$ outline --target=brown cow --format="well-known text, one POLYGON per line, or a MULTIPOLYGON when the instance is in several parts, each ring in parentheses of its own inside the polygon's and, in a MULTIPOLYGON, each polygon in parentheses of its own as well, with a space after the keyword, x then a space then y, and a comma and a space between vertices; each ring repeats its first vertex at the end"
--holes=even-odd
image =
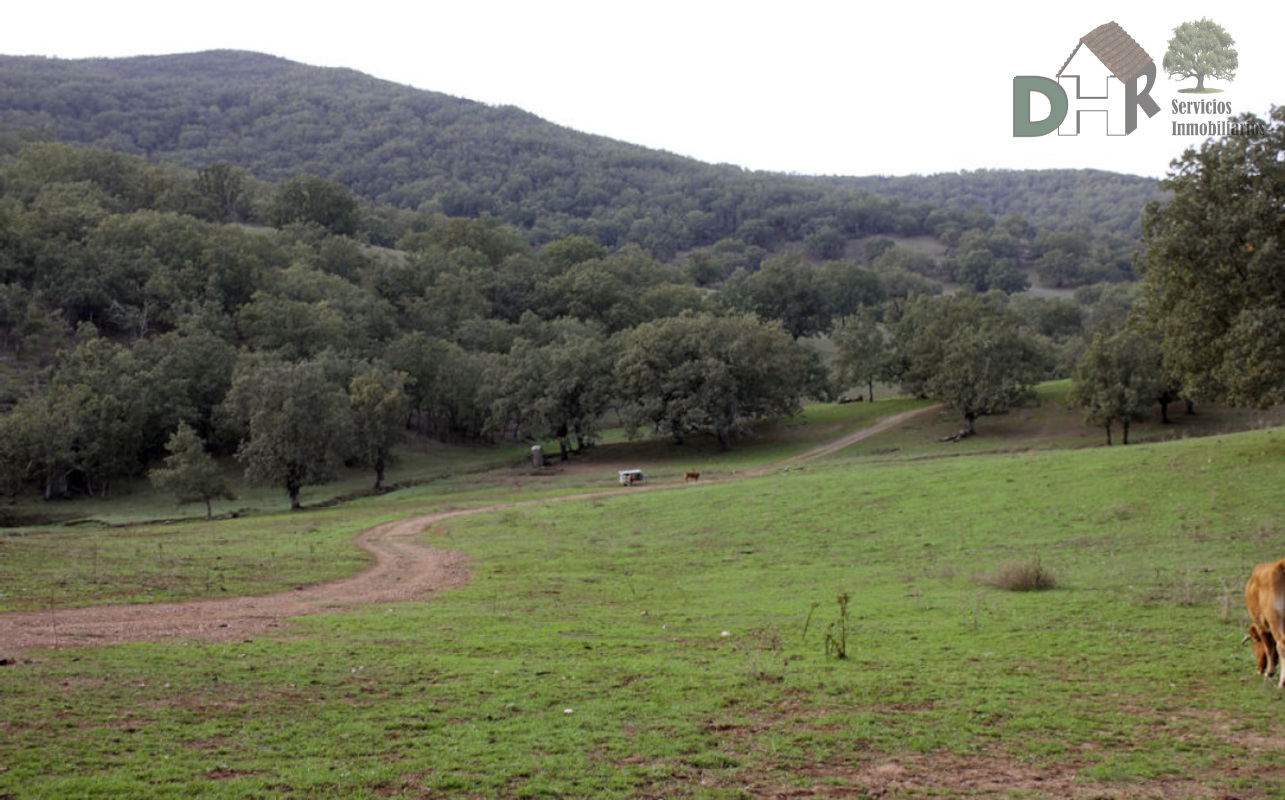
POLYGON ((1270 677, 1278 666, 1279 658, 1272 638, 1269 632, 1265 637, 1256 624, 1250 624, 1248 632, 1241 643, 1252 640, 1253 643, 1258 673, 1266 677, 1270 677))
POLYGON ((698 481, 700 477, 700 473, 701 472, 697 471, 690 470, 685 472, 684 481, 685 483, 691 481, 698 481))
MULTIPOLYGON (((1247 584, 1245 594, 1247 607, 1251 621, 1246 639, 1253 640, 1259 675, 1269 676, 1275 672, 1285 658, 1285 559, 1279 561, 1260 564, 1255 567, 1247 584)), ((1278 689, 1285 689, 1285 669, 1279 669, 1278 689)))

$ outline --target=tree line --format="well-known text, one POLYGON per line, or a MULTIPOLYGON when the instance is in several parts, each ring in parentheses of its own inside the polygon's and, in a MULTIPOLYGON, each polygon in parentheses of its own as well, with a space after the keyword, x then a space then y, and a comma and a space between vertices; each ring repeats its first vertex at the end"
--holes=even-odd
POLYGON ((1136 312, 1124 326, 1112 326, 1095 334, 1076 371, 1072 400, 1085 409, 1086 421, 1104 426, 1110 444, 1112 424, 1120 423, 1126 444, 1130 423, 1144 418, 1157 400, 1163 413, 1176 400, 1218 402, 1245 407, 1269 407, 1285 400, 1285 258, 1280 245, 1285 239, 1285 163, 1285 108, 1275 106, 1264 120, 1246 112, 1238 120, 1249 134, 1210 139, 1175 158, 1163 186, 1171 199, 1148 203, 1143 218, 1143 251, 1137 263, 1142 276, 1136 312))
POLYGON ((421 216, 399 235, 400 248, 374 248, 354 237, 366 216, 344 187, 310 175, 262 186, 223 164, 189 174, 108 151, 37 142, 0 163, 0 335, 6 375, 0 420, 0 482, 9 493, 32 490, 47 498, 109 493, 114 483, 200 448, 242 461, 249 479, 281 486, 297 505, 300 488, 330 478, 339 464, 368 463, 379 482, 398 435, 409 427, 446 441, 554 438, 589 447, 609 407, 632 430, 660 430, 676 439, 705 430, 727 444, 753 420, 795 412, 803 396, 802 374, 814 360, 780 325, 714 302, 676 266, 660 263, 635 246, 612 251, 587 237, 570 237, 536 248, 499 220, 421 216), (679 385, 651 386, 647 374, 673 376, 689 360, 703 364, 679 385), (268 220, 270 227, 213 221, 219 216, 268 220), (664 359, 651 350, 658 340, 674 345, 664 359))
POLYGON ((380 480, 398 433, 406 428, 446 441, 562 439, 570 447, 591 446, 608 414, 635 433, 660 432, 676 441, 704 432, 728 446, 755 421, 794 414, 805 397, 831 397, 838 392, 810 339, 831 334, 837 322, 864 313, 891 327, 941 292, 939 285, 903 266, 909 246, 875 240, 858 259, 816 260, 802 250, 770 255, 745 245, 694 253, 682 263, 665 263, 633 244, 613 249, 586 236, 570 236, 535 247, 517 229, 496 219, 423 214, 396 218, 359 202, 340 184, 305 174, 268 185, 225 163, 190 171, 96 148, 36 142, 0 161, 0 334, 6 376, 0 420, 0 469, 7 492, 32 491, 50 499, 83 493, 106 494, 119 479, 144 474, 198 441, 212 454, 238 457, 252 480, 280 485, 297 504, 300 487, 329 478, 338 464, 368 463, 380 480), (373 220, 397 219, 396 248, 373 247, 364 233, 373 220))
POLYGON ((982 169, 924 176, 866 176, 814 178, 824 183, 893 198, 909 203, 925 203, 935 208, 977 208, 997 217, 1019 214, 1038 227, 1052 231, 1090 230, 1097 234, 1117 234, 1135 240, 1140 237, 1143 212, 1148 202, 1163 199, 1165 193, 1158 181, 1141 177, 1088 169, 1053 169, 1041 171, 982 169))
MULTIPOLYGON (((1275 106, 1264 119, 1246 112, 1238 120, 1245 133, 1208 140, 1175 159, 1162 185, 1166 198, 1148 201, 1142 213, 1142 248, 1133 261, 1142 281, 1135 285, 1096 285, 1077 290, 1075 296, 1089 311, 1077 321, 1077 309, 1052 300, 1024 318, 1054 349, 1055 374, 1073 377, 1070 402, 1083 410, 1085 422, 1103 427, 1108 445, 1117 424, 1127 445, 1131 425, 1158 411, 1165 423, 1171 403, 1213 402, 1263 408, 1285 402, 1285 255, 1279 245, 1285 238, 1285 164, 1285 108, 1275 106)), ((896 377, 904 388, 938 398, 965 417, 969 434, 979 413, 1011 407, 1028 395, 1042 343, 1018 336, 1026 298, 991 295, 919 300, 896 325, 884 330, 870 312, 843 320, 834 336, 839 345, 838 366, 849 379, 864 377, 872 390, 874 377, 896 377), (965 311, 979 302, 990 309, 965 311), (930 367, 922 374, 916 363, 930 367)))
POLYGON ((632 432, 683 438, 706 433, 728 446, 755 421, 789 416, 806 397, 825 398, 887 382, 949 404, 972 431, 979 418, 1023 402, 1039 379, 1075 375, 1075 398, 1093 424, 1127 423, 1149 406, 1181 398, 1264 404, 1281 397, 1278 276, 1280 116, 1275 112, 1261 140, 1238 137, 1187 152, 1166 185, 1175 199, 1147 208, 1142 286, 1097 283, 1058 300, 1006 292, 1000 279, 947 294, 922 274, 984 248, 994 260, 986 276, 1041 238, 1017 219, 942 211, 937 241, 958 236, 946 259, 933 259, 906 239, 869 236, 860 252, 820 260, 805 248, 775 252, 739 240, 692 252, 679 263, 661 261, 639 246, 610 247, 587 236, 568 236, 534 247, 521 230, 492 217, 464 218, 421 212, 405 216, 358 201, 340 184, 303 174, 269 185, 226 163, 189 171, 98 148, 34 142, 0 160, 0 364, 5 376, 0 423, 0 485, 9 494, 32 490, 50 498, 110 492, 114 482, 153 469, 172 476, 196 450, 239 458, 250 478, 280 486, 297 503, 299 487, 327 479, 338 463, 365 463, 378 476, 407 428, 448 441, 559 438, 572 447, 591 446, 605 417, 613 415, 632 432), (397 247, 372 246, 370 226, 387 225, 397 247), (834 342, 832 370, 817 356, 816 340, 834 342))

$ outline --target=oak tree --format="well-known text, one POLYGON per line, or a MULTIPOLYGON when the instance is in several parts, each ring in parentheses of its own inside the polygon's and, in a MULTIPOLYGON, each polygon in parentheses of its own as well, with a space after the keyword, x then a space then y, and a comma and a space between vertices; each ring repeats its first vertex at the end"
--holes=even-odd
POLYGON ((235 457, 244 465, 246 478, 251 482, 280 487, 287 491, 292 509, 301 509, 300 492, 304 486, 326 483, 333 479, 350 451, 352 421, 347 394, 326 377, 323 366, 316 362, 289 363, 261 360, 242 367, 234 378, 224 406, 225 419, 241 429, 242 437, 235 457))
POLYGON ((375 469, 374 492, 382 491, 386 467, 391 460, 394 446, 404 437, 409 408, 409 400, 405 390, 409 378, 407 373, 393 370, 381 363, 353 377, 349 385, 349 401, 352 409, 356 435, 355 440, 359 460, 375 469))
POLYGON ((753 420, 783 418, 798 412, 813 356, 794 341, 778 322, 764 323, 751 314, 724 316, 700 313, 647 322, 624 334, 615 372, 625 426, 632 435, 646 424, 680 444, 688 433, 703 432, 715 435, 723 448, 730 447, 732 435, 745 431, 753 420))
POLYGON ((1009 307, 1008 297, 995 291, 983 296, 962 292, 954 296, 922 297, 912 303, 895 327, 894 339, 897 356, 896 370, 904 391, 939 401, 964 417, 966 435, 974 434, 977 417, 1006 412, 1032 398, 1035 384, 1043 376, 1048 358, 1039 342, 1009 307))
POLYGON ((1145 420, 1153 403, 1165 392, 1158 348, 1141 334, 1128 328, 1111 335, 1096 335, 1087 351, 1078 363, 1069 399, 1070 404, 1083 409, 1085 422, 1105 427, 1108 446, 1112 443, 1111 431, 1114 423, 1120 422, 1123 432, 1123 443, 1128 444, 1130 422, 1145 420))
POLYGON ((218 463, 205 449, 205 444, 196 432, 185 423, 181 423, 170 437, 166 445, 167 455, 164 461, 164 468, 152 469, 147 476, 158 490, 172 494, 180 505, 198 502, 205 504, 205 519, 212 519, 212 501, 216 499, 236 499, 218 463))
POLYGON ((1223 27, 1206 18, 1196 21, 1185 22, 1174 29, 1174 37, 1169 40, 1169 47, 1162 61, 1163 68, 1170 77, 1197 78, 1196 92, 1204 92, 1204 78, 1209 77, 1233 81, 1238 64, 1238 53, 1233 47, 1235 41, 1223 27))
POLYGON ((337 235, 351 235, 357 232, 360 222, 359 210, 357 204, 346 187, 341 184, 312 175, 302 174, 285 180, 278 185, 268 210, 269 220, 274 227, 283 228, 294 223, 313 224, 337 235))
POLYGON ((1285 148, 1285 108, 1275 107, 1268 120, 1242 116, 1243 133, 1206 142, 1175 160, 1163 185, 1171 194, 1169 202, 1149 204, 1144 219, 1144 254, 1139 263, 1144 279, 1142 305, 1146 320, 1159 335, 1166 365, 1171 368, 1192 400, 1265 407, 1285 400, 1285 261, 1285 163, 1279 159, 1285 148))
POLYGON ((869 400, 874 401, 874 382, 888 378, 892 355, 887 333, 872 309, 867 308, 858 313, 841 319, 832 334, 837 350, 833 368, 836 374, 836 383, 840 388, 862 383, 866 384, 869 400))

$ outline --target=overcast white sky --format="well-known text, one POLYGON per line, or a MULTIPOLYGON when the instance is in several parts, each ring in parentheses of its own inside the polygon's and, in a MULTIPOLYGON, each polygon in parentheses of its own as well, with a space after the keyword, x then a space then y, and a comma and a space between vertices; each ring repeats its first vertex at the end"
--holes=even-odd
POLYGON ((1285 100, 1285 49, 1279 44, 1285 5, 1179 1, 1147 5, 1091 0, 1060 4, 798 0, 770 4, 661 0, 638 4, 572 0, 473 2, 367 0, 356 4, 229 0, 187 6, 167 0, 50 0, 9 4, 0 31, 0 54, 74 58, 165 54, 229 48, 263 52, 313 65, 347 67, 383 79, 496 105, 514 105, 560 125, 712 162, 801 174, 906 175, 989 168, 1095 168, 1159 177, 1196 137, 1173 136, 1171 123, 1225 119, 1219 115, 1174 116, 1170 102, 1193 80, 1178 82, 1160 71, 1152 95, 1162 110, 1127 137, 1107 137, 1105 127, 1074 137, 1013 138, 1012 79, 1018 75, 1055 76, 1081 36, 1104 22, 1117 21, 1159 65, 1177 24, 1209 17, 1233 35, 1240 58, 1235 81, 1208 81, 1224 93, 1203 96, 1261 116, 1285 100))

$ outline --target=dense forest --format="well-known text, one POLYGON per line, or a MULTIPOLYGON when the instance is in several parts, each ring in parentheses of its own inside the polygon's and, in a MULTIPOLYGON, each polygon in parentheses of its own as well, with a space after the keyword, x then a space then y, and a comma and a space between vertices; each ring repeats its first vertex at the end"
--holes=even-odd
MULTIPOLYGON (((968 424, 1023 401, 1035 380, 1071 374, 1095 337, 1121 330, 1135 298, 1133 224, 1044 225, 1015 213, 993 213, 1008 178, 1038 192, 1036 174, 985 173, 983 183, 936 184, 953 198, 898 198, 847 186, 841 179, 811 179, 712 166, 558 128, 522 112, 399 87, 348 71, 305 67, 265 56, 220 52, 189 56, 70 62, 33 58, 0 58, 0 493, 55 498, 108 493, 120 479, 149 472, 192 500, 228 491, 197 479, 209 454, 237 457, 249 479, 280 486, 297 505, 300 487, 326 481, 339 464, 367 464, 378 482, 399 438, 410 432, 447 441, 559 440, 566 449, 592 446, 605 419, 619 420, 631 434, 713 437, 728 448, 757 421, 790 416, 805 399, 872 393, 876 380, 949 402, 968 424), (1066 290, 1056 299, 1026 294, 1032 280, 1066 290)), ((1059 173, 1048 177, 1070 195, 1122 204, 1148 182, 1106 180, 1100 192, 1089 175, 1059 173)))
POLYGON ((835 177, 816 179, 827 184, 934 207, 976 207, 996 216, 1019 214, 1039 227, 1051 230, 1070 230, 1086 228, 1098 233, 1118 233, 1136 237, 1141 230, 1142 212, 1148 202, 1162 196, 1157 182, 1135 176, 1088 169, 1058 170, 977 170, 927 176, 891 176, 835 177))
MULTIPOLYGON (((808 260, 797 250, 758 257, 723 277, 659 260, 635 244, 612 249, 586 236, 569 236, 533 248, 518 229, 493 217, 465 218, 419 212, 398 217, 394 249, 364 242, 366 213, 343 185, 305 174, 269 185, 223 163, 192 171, 98 148, 37 141, 0 160, 0 361, 5 379, 0 420, 0 481, 10 494, 33 489, 49 498, 110 491, 115 480, 140 473, 191 444, 244 459, 248 476, 280 485, 297 501, 299 487, 327 479, 339 463, 368 462, 378 475, 405 425, 445 441, 558 438, 568 447, 590 446, 608 413, 632 431, 672 437, 707 433, 728 446, 756 420, 789 416, 809 397, 826 398, 874 380, 903 380, 920 392, 936 392, 934 369, 949 338, 937 322, 952 317, 993 331, 1022 330, 1021 342, 998 336, 1003 353, 970 347, 978 356, 1023 368, 1021 383, 1068 372, 1091 330, 1119 322, 1133 295, 1126 285, 1086 288, 1073 300, 1049 300, 1003 293, 942 295, 940 285, 905 267, 918 251, 889 237, 872 237, 860 259, 808 260), (811 341, 833 335, 842 358, 836 373, 826 368, 811 341)), ((978 226, 962 235, 980 249, 1032 247, 1038 236, 973 216, 978 226)), ((990 413, 1016 398, 982 399, 967 415, 990 413)), ((718 257, 745 259, 745 250, 731 249, 718 257)))
POLYGON ((837 237, 856 238, 878 233, 938 235, 926 219, 933 210, 975 208, 996 218, 1019 212, 1037 230, 1082 231, 1092 241, 1114 234, 1137 240, 1142 206, 1159 192, 1157 181, 1090 171, 996 171, 902 179, 808 179, 700 162, 559 127, 513 107, 496 107, 379 80, 350 70, 309 67, 258 53, 220 51, 186 55, 72 61, 27 57, 0 57, 0 129, 109 149, 197 169, 216 163, 232 163, 269 182, 305 173, 342 183, 356 196, 381 205, 470 217, 491 214, 522 230, 534 245, 571 235, 586 235, 611 248, 635 243, 660 259, 729 239, 771 249, 811 238, 818 248, 837 237))

